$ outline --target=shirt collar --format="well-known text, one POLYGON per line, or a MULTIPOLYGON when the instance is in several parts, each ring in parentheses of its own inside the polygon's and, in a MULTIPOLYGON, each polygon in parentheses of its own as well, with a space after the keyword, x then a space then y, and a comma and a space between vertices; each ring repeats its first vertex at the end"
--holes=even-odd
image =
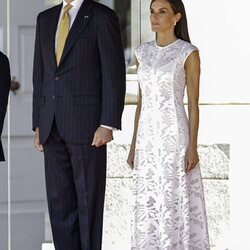
MULTIPOLYGON (((85 0, 74 0, 74 1, 70 3, 73 7, 73 8, 77 8, 79 10, 81 6, 84 1, 85 0)), ((63 0, 63 9, 68 3, 64 0, 63 0)))

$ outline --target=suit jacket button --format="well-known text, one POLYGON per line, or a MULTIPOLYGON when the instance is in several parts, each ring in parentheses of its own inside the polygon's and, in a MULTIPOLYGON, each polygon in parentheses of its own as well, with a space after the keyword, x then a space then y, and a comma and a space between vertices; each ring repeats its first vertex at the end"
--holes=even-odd
POLYGON ((56 82, 57 81, 60 79, 57 75, 55 78, 56 82))
POLYGON ((52 99, 55 99, 55 96, 53 94, 52 99))

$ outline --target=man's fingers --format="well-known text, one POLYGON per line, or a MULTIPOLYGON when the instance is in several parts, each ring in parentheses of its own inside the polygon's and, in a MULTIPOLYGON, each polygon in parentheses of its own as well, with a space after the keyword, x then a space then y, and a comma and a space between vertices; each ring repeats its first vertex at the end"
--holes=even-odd
POLYGON ((42 153, 43 151, 43 145, 40 144, 39 147, 41 151, 42 153))
POLYGON ((39 144, 35 144, 35 147, 38 151, 43 152, 43 145, 39 144))
POLYGON ((91 145, 96 147, 100 147, 107 144, 108 142, 112 141, 113 137, 111 132, 110 131, 110 130, 100 127, 99 127, 95 133, 92 144, 91 145))
POLYGON ((92 146, 99 147, 103 144, 102 143, 101 140, 96 137, 98 136, 95 136, 92 143, 92 146))
POLYGON ((39 142, 39 140, 40 139, 36 138, 34 144, 34 146, 38 151, 43 152, 43 144, 42 146, 39 142))
POLYGON ((100 147, 106 144, 107 143, 103 140, 100 140, 98 139, 96 140, 94 145, 97 147, 100 147))
POLYGON ((43 152, 43 145, 40 144, 39 135, 39 128, 36 128, 35 136, 34 141, 34 146, 38 151, 43 152))
POLYGON ((97 137, 96 139, 96 134, 95 132, 93 140, 91 145, 94 146, 96 146, 96 141, 97 137))
POLYGON ((99 138, 99 136, 95 134, 92 144, 92 146, 94 146, 98 147, 102 146, 106 144, 105 140, 99 138))
POLYGON ((36 149, 41 152, 42 150, 41 146, 40 145, 36 145, 36 149))
POLYGON ((96 148, 100 147, 100 144, 98 140, 96 140, 93 146, 98 147, 96 148))

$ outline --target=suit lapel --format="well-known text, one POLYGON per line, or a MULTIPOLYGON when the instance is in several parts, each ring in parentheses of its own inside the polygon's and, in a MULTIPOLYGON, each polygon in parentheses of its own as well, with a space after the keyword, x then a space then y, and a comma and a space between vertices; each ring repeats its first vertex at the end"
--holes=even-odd
POLYGON ((91 18, 91 10, 93 6, 92 0, 84 0, 84 1, 80 9, 79 10, 75 20, 72 27, 71 28, 65 44, 64 50, 62 56, 60 63, 60 65, 65 58, 74 44, 81 33, 81 32, 86 26, 90 20, 91 18))
POLYGON ((47 37, 48 37, 48 52, 51 57, 52 67, 56 69, 57 67, 55 52, 55 39, 58 22, 61 11, 63 4, 61 4, 57 6, 52 10, 51 16, 48 22, 47 29, 45 32, 47 37))

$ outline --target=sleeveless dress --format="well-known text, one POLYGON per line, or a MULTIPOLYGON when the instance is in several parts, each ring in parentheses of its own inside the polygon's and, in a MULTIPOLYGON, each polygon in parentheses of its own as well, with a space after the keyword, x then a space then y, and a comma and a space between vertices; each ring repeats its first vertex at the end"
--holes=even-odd
POLYGON ((142 106, 138 126, 134 164, 133 177, 132 243, 131 250, 210 250, 203 189, 199 165, 187 175, 184 170, 184 159, 189 139, 189 128, 188 119, 184 108, 183 99, 186 82, 184 66, 185 61, 192 51, 197 50, 195 46, 180 39, 169 45, 164 47, 159 47, 155 41, 145 43, 135 49, 135 54, 139 63, 138 72, 138 79, 142 94, 142 106))

